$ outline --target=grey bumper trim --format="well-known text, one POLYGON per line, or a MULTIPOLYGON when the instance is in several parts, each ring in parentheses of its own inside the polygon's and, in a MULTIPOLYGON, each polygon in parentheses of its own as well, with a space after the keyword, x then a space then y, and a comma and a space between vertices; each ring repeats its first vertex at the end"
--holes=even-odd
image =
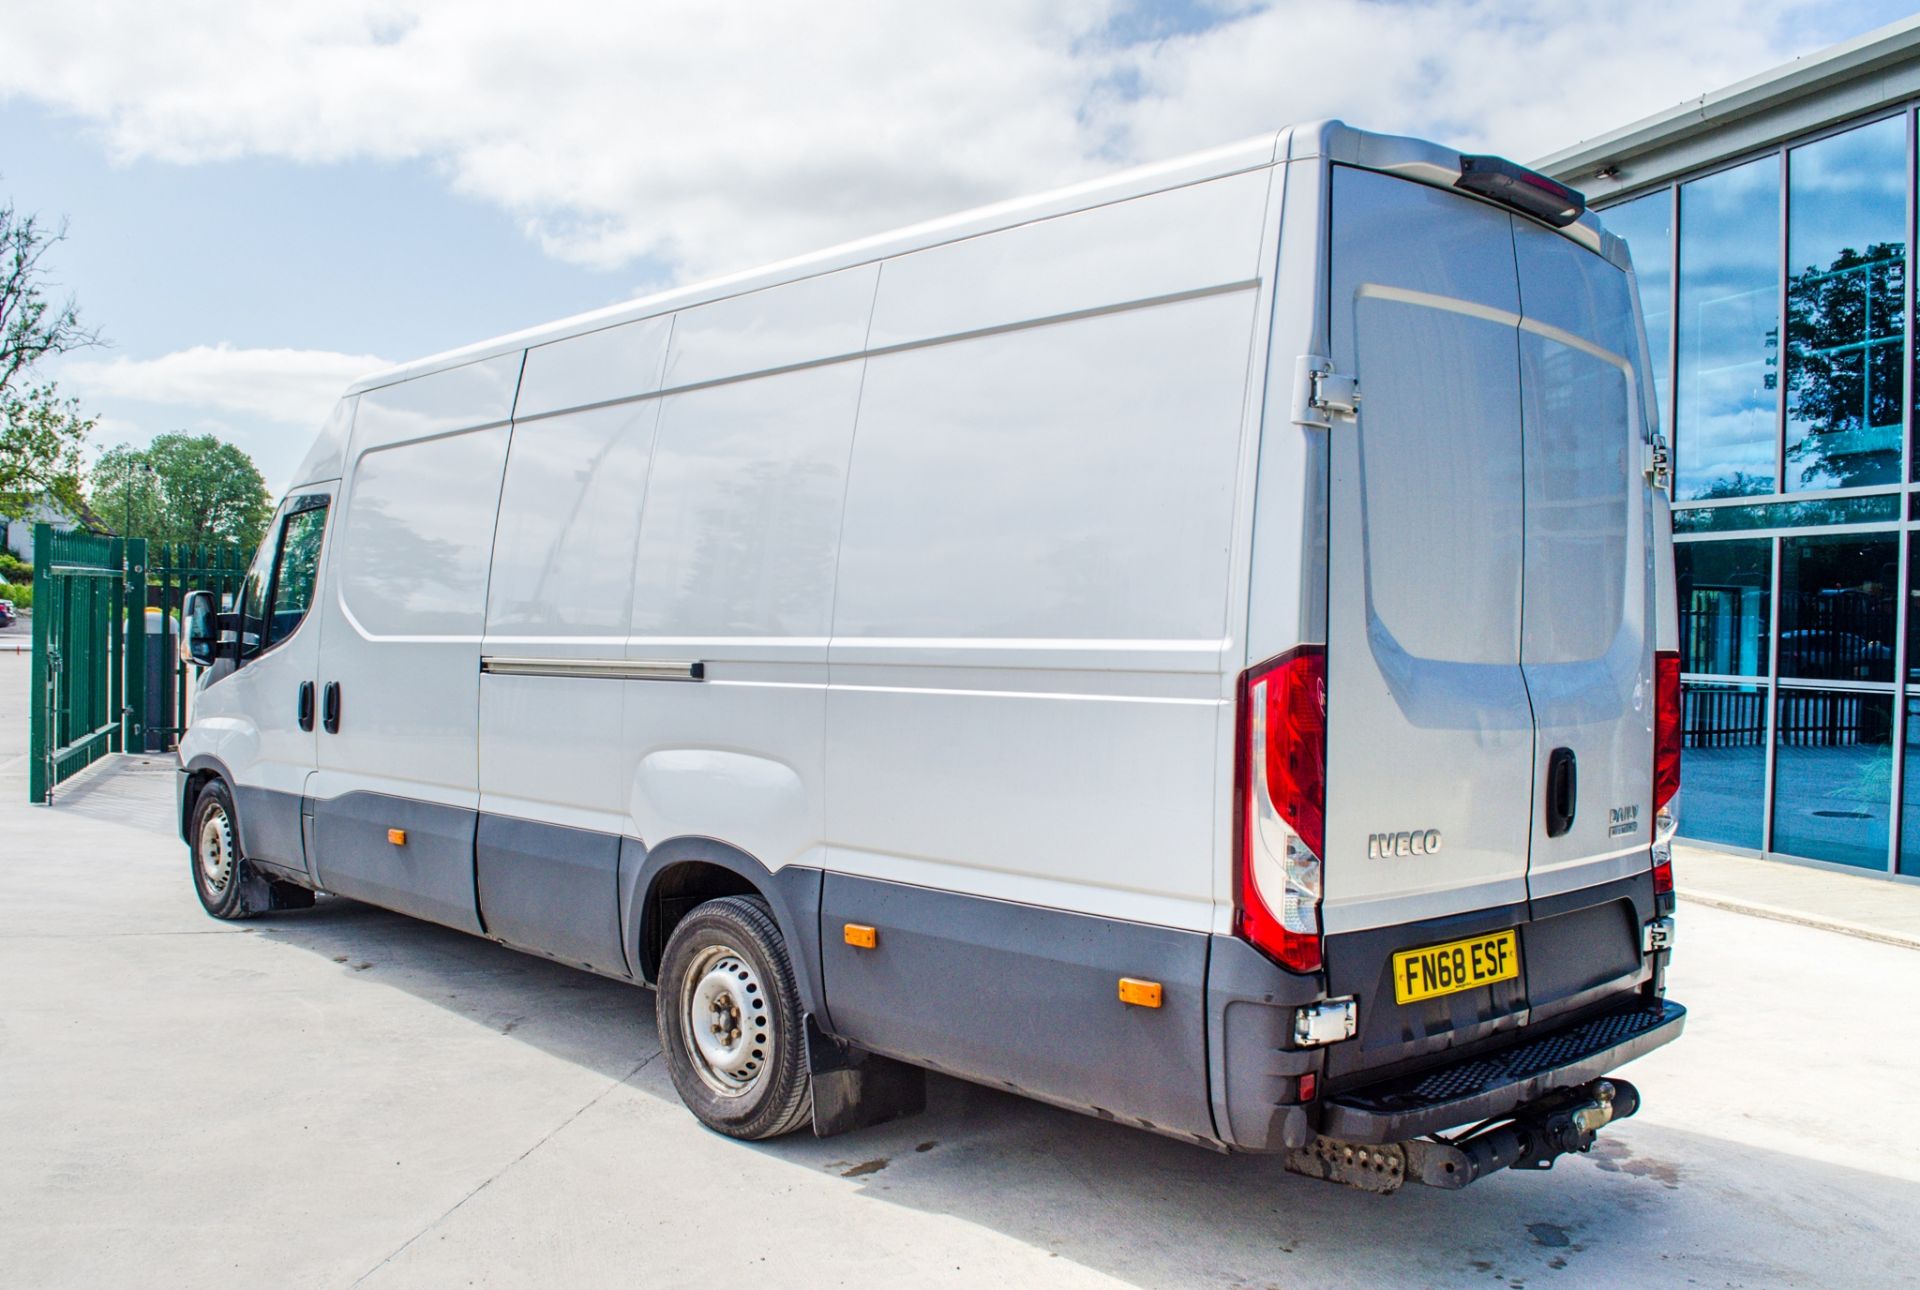
POLYGON ((1555 1089, 1583 1084, 1676 1039, 1684 1028, 1686 1008, 1664 1000, 1651 1005, 1637 999, 1631 1006, 1600 1015, 1499 1052, 1466 1058, 1436 1070, 1333 1096, 1323 1107, 1321 1135, 1355 1143, 1399 1142, 1505 1115, 1555 1089))

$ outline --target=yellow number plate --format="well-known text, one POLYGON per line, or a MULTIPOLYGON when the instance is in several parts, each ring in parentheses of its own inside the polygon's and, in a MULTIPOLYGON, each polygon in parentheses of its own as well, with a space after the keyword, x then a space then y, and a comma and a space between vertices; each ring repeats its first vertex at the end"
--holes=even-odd
POLYGON ((1395 954, 1392 958, 1396 1003, 1404 1004, 1471 989, 1482 985, 1516 978, 1519 974, 1516 934, 1510 930, 1395 954))

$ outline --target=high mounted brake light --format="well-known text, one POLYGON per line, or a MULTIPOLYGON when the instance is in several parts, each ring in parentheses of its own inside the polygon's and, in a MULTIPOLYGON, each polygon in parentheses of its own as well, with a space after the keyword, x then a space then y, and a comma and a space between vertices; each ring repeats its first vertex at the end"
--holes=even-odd
POLYGON ((1298 972, 1318 971, 1322 961, 1319 920, 1325 803, 1326 729, 1326 657, 1322 646, 1301 646, 1246 672, 1240 682, 1236 771, 1236 932, 1282 965, 1298 972))
POLYGON ((1587 209, 1584 195, 1543 175, 1496 156, 1461 155, 1461 176, 1454 182, 1456 187, 1539 219, 1555 228, 1563 228, 1576 222, 1587 209))

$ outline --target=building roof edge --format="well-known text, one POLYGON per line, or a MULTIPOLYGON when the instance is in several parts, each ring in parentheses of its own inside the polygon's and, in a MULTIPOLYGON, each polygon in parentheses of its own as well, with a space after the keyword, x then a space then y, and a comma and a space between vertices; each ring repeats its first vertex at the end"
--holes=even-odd
MULTIPOLYGON (((1904 64, 1912 65, 1915 90, 1920 90, 1920 14, 1800 58, 1536 160, 1530 166, 1557 179, 1572 182, 1592 176, 1605 167, 1678 145, 1702 134, 1797 101, 1809 99, 1882 74, 1904 64)), ((1798 120, 1784 133, 1797 133, 1808 124, 1798 120)))

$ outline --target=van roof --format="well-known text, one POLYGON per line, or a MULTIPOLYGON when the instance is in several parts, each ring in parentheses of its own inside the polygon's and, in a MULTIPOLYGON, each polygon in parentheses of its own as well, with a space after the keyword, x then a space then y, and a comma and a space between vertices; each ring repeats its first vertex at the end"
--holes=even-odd
MULTIPOLYGON (((1335 119, 1289 126, 1245 141, 1131 169, 1078 184, 976 208, 756 268, 668 290, 417 359, 363 377, 344 392, 352 395, 534 346, 1035 221, 1284 162, 1322 157, 1451 190, 1461 171, 1461 153, 1424 140, 1357 130, 1335 119)), ((1605 231, 1591 210, 1558 232, 1624 269, 1628 264, 1623 242, 1605 231)))

